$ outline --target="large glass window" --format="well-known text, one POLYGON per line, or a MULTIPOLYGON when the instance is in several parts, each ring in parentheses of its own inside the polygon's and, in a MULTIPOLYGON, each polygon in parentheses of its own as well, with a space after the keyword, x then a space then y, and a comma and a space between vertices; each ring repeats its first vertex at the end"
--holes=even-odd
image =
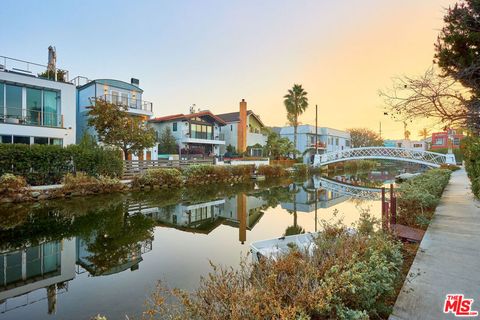
POLYGON ((7 114, 9 118, 16 119, 21 119, 22 113, 22 87, 7 84, 6 87, 6 100, 7 114))
POLYGON ((50 145, 57 145, 62 146, 63 144, 63 139, 57 138, 50 138, 50 145))
POLYGON ((48 137, 34 137, 34 144, 48 144, 49 140, 48 142, 48 137))
POLYGON ((49 126, 60 126, 59 118, 58 113, 59 113, 59 109, 58 105, 59 103, 58 99, 59 97, 58 92, 45 90, 44 93, 44 125, 49 126))
POLYGON ((192 138, 203 139, 213 139, 212 132, 213 132, 212 128, 213 127, 209 125, 195 124, 191 124, 191 136, 192 138))
POLYGON ((30 144, 30 137, 24 136, 13 136, 13 143, 16 144, 30 144))
POLYGON ((3 115, 4 113, 4 84, 2 83, 0 83, 0 115, 3 115))
POLYGON ((177 131, 177 124, 178 123, 174 122, 172 128, 173 126, 172 131, 176 132, 174 131, 177 131))
POLYGON ((42 103, 42 91, 38 89, 27 88, 27 106, 26 104, 27 112, 27 124, 42 125, 42 107, 41 109, 42 103))
POLYGON ((12 136, 10 135, 2 135, 1 138, 1 143, 5 143, 10 144, 12 143, 12 136))
POLYGON ((18 253, 13 253, 7 254, 6 259, 6 266, 5 270, 6 276, 6 284, 8 284, 16 282, 22 279, 22 256, 21 252, 16 252, 18 253))

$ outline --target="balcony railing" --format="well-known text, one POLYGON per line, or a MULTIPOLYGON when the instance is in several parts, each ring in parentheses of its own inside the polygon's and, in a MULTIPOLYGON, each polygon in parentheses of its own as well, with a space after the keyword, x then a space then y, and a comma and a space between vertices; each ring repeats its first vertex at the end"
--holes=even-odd
POLYGON ((94 100, 99 99, 114 104, 128 107, 130 109, 140 110, 152 112, 153 110, 153 103, 147 101, 116 95, 107 94, 99 97, 93 98, 91 99, 94 100))
POLYGON ((63 116, 57 113, 45 112, 34 110, 27 110, 16 108, 7 108, 6 113, 4 113, 4 110, 0 110, 0 122, 11 124, 31 125, 35 126, 56 127, 63 128, 63 116))
POLYGON ((45 78, 51 80, 62 82, 69 82, 69 73, 67 70, 59 69, 58 68, 50 72, 47 71, 48 66, 40 64, 22 60, 8 57, 4 56, 0 56, 0 71, 7 71, 41 78, 45 78))

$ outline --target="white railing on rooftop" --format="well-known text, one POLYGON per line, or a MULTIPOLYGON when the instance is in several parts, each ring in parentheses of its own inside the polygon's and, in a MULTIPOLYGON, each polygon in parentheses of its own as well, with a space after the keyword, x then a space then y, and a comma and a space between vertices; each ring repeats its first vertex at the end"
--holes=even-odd
POLYGON ((0 71, 6 71, 35 77, 39 77, 57 81, 65 82, 69 82, 69 72, 66 70, 58 68, 54 70, 53 74, 49 75, 41 76, 41 75, 46 73, 48 67, 45 65, 4 56, 0 56, 0 71))

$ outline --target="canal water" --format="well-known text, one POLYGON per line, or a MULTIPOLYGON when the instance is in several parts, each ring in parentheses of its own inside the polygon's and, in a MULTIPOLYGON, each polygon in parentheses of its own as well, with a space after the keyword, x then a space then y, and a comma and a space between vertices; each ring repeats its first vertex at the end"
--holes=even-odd
POLYGON ((395 175, 406 170, 416 171, 420 168, 388 166, 361 173, 333 173, 325 177, 318 176, 294 183, 283 181, 253 183, 239 186, 210 186, 182 192, 160 190, 53 201, 42 204, 0 207, 0 319, 88 319, 97 314, 104 314, 110 319, 125 319, 125 314, 139 319, 149 294, 154 289, 157 280, 164 280, 169 286, 192 290, 198 285, 200 276, 205 275, 211 270, 209 261, 226 266, 237 266, 241 258, 248 254, 250 242, 282 236, 286 233, 320 231, 322 220, 337 220, 341 217, 347 226, 358 220, 361 210, 370 210, 372 215, 379 217, 378 187, 392 183, 395 175))

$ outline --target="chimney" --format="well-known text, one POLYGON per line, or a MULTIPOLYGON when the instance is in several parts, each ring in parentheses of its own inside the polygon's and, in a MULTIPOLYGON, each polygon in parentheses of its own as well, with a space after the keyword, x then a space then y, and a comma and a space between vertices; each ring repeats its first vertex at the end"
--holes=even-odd
POLYGON ((247 141, 246 143, 247 131, 247 104, 246 102, 243 98, 240 103, 239 114, 239 123, 237 131, 238 134, 237 139, 237 150, 240 154, 246 151, 246 147, 247 141))
POLYGON ((131 84, 137 86, 139 86, 139 79, 133 78, 131 78, 131 84))

